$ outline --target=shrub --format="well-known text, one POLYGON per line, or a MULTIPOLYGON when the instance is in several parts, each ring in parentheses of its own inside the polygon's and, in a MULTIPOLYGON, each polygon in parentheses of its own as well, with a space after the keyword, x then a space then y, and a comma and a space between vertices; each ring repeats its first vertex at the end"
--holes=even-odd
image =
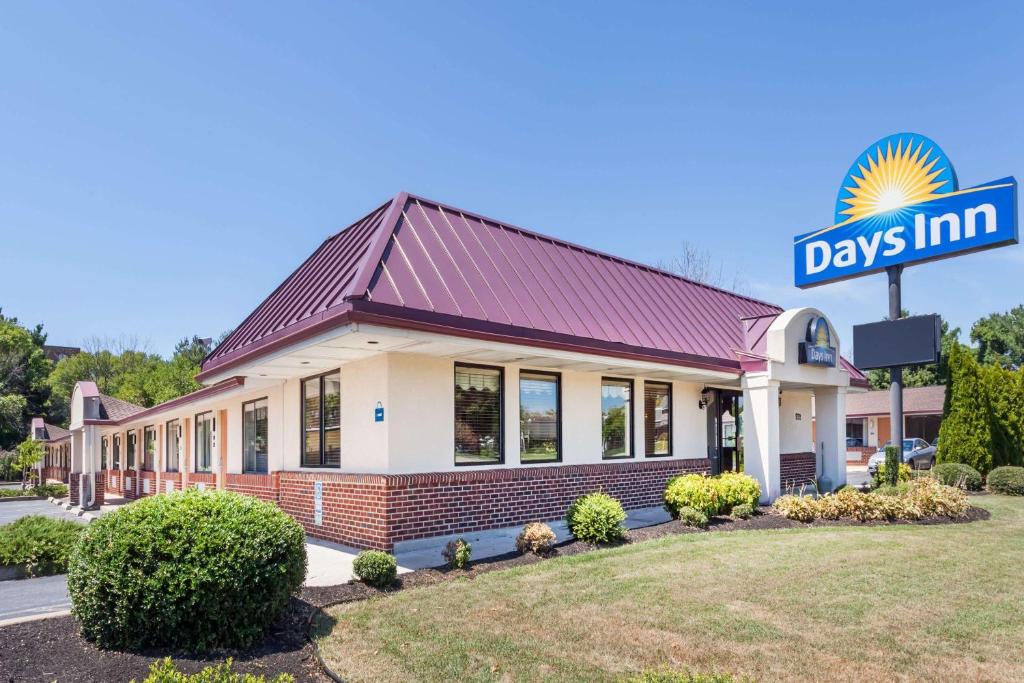
POLYGON ((35 495, 57 498, 63 498, 69 496, 69 490, 67 485, 62 483, 48 483, 44 484, 38 485, 32 489, 35 495))
POLYGON ((686 474, 671 478, 667 483, 663 497, 665 506, 672 517, 678 519, 680 508, 689 507, 700 512, 707 517, 711 517, 719 512, 721 505, 721 496, 719 488, 715 481, 703 475, 697 474, 686 474))
POLYGON ((753 516, 754 512, 754 506, 744 503, 743 504, 735 505, 732 509, 731 514, 734 518, 741 519, 747 519, 753 516))
POLYGON ((551 550, 556 540, 556 535, 548 525, 540 522, 531 522, 526 524, 516 539, 516 548, 521 553, 547 554, 551 550))
POLYGON ((900 446, 893 445, 885 447, 885 462, 878 469, 878 479, 882 482, 894 486, 899 483, 902 472, 902 463, 900 455, 900 446))
POLYGON ((626 515, 619 501, 603 492, 595 492, 577 498, 567 509, 566 521, 569 531, 580 541, 596 544, 613 542, 622 539, 625 533, 624 523, 626 515))
POLYGON ((774 509, 787 518, 803 522, 809 522, 814 520, 817 516, 817 508, 815 499, 809 496, 785 495, 776 499, 773 505, 774 509))
POLYGON ((364 550, 358 554, 353 563, 353 573, 366 584, 380 588, 385 588, 391 585, 397 577, 397 562, 394 556, 386 552, 378 550, 364 550))
POLYGON ((703 528, 708 525, 709 519, 705 514, 700 511, 688 506, 684 506, 678 510, 678 519, 687 526, 703 528))
POLYGON ((901 496, 906 494, 909 490, 909 483, 905 482, 893 486, 888 484, 883 484, 872 491, 875 495, 896 496, 901 496))
POLYGON ((888 468, 886 463, 882 463, 878 467, 874 476, 873 481, 874 487, 885 485, 893 486, 910 481, 913 477, 913 473, 909 465, 905 463, 900 463, 898 470, 897 481, 891 482, 888 473, 888 468))
POLYGON ((1024 468, 1011 466, 1003 466, 993 469, 989 474, 987 480, 988 489, 992 492, 1007 495, 1024 495, 1024 468))
POLYGON ((737 505, 746 505, 753 509, 757 506, 760 499, 761 491, 759 484, 753 477, 737 472, 725 472, 712 480, 719 491, 719 505, 718 512, 729 512, 737 505))
POLYGON ((186 674, 178 671, 170 658, 165 658, 151 664, 148 675, 142 683, 294 683, 294 677, 283 673, 271 679, 267 679, 264 675, 244 674, 232 671, 233 662, 230 658, 225 662, 219 665, 206 667, 196 674, 186 674))
POLYGON ((29 576, 44 576, 63 573, 67 571, 70 555, 80 535, 85 529, 84 525, 76 522, 38 515, 21 517, 14 522, 0 527, 0 564, 10 566, 24 565, 29 576))
POLYGON ((145 498, 100 517, 86 528, 70 562, 68 583, 73 609, 85 637, 106 648, 139 648, 149 646, 169 646, 200 650, 218 647, 247 647, 257 642, 303 583, 306 570, 305 536, 300 525, 273 504, 232 492, 191 490, 145 498))
POLYGON ((448 542, 445 547, 442 554, 449 566, 454 569, 464 569, 469 563, 471 552, 471 546, 465 539, 460 538, 448 542))
POLYGON ((965 493, 959 489, 942 485, 936 479, 922 478, 894 487, 883 487, 882 492, 862 493, 853 489, 844 489, 834 494, 827 494, 815 500, 809 497, 783 496, 776 500, 775 507, 780 513, 791 519, 807 522, 817 519, 850 519, 860 521, 913 520, 928 517, 958 518, 963 516, 969 507, 965 493))
POLYGON ((941 483, 945 485, 973 491, 981 489, 983 481, 980 473, 969 465, 958 463, 938 463, 931 469, 931 475, 941 483))

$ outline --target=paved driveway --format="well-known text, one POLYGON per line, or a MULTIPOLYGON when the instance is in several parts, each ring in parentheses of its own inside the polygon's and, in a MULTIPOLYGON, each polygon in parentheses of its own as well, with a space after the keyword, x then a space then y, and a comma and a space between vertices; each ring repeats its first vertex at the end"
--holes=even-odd
POLYGON ((79 517, 67 512, 46 500, 32 500, 28 501, 6 501, 0 502, 0 525, 7 524, 16 520, 21 517, 31 515, 42 515, 61 518, 86 523, 79 517))

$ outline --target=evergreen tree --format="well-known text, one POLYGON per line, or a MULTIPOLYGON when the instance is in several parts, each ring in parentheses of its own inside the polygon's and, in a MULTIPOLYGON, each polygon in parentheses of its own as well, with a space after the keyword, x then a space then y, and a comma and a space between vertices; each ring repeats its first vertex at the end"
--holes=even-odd
POLYGON ((958 344, 952 348, 948 360, 950 381, 947 385, 949 405, 940 430, 937 462, 957 462, 967 464, 984 474, 992 469, 992 430, 988 397, 981 370, 972 352, 968 348, 958 344))

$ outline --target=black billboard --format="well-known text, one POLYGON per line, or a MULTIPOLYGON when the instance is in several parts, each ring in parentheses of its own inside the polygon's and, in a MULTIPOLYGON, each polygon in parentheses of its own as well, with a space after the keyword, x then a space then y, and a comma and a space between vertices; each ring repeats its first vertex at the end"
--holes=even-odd
POLYGON ((853 327, 854 364, 860 370, 921 365, 939 362, 941 346, 941 316, 932 314, 859 325, 853 327))

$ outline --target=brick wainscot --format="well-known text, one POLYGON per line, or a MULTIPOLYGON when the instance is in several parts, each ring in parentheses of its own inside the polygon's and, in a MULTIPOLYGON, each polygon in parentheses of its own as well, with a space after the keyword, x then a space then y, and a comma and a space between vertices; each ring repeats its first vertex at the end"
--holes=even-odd
POLYGON ((297 519, 311 536, 354 546, 391 550, 398 541, 518 525, 537 520, 551 520, 563 517, 569 504, 578 496, 600 489, 619 499, 627 510, 660 505, 666 481, 674 475, 691 472, 708 473, 712 463, 705 459, 635 462, 492 469, 398 475, 281 472, 278 502, 282 509, 297 519), (314 491, 316 481, 322 482, 322 523, 315 524, 314 491))

